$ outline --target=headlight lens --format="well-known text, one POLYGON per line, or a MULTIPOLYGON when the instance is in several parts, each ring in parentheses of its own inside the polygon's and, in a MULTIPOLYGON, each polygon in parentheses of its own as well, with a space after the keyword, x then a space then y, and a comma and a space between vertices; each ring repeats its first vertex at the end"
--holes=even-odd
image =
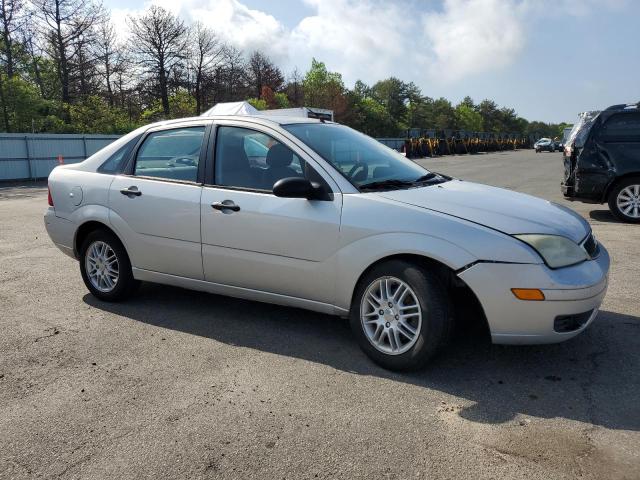
POLYGON ((588 259, 588 255, 582 247, 566 237, 555 235, 524 234, 514 236, 529 245, 537 251, 549 267, 554 268, 559 268, 576 264, 588 259))

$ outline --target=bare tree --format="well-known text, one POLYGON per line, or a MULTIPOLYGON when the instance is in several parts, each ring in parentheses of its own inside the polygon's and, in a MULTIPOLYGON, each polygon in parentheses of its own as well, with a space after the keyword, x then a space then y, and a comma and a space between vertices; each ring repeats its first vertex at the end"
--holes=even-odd
POLYGON ((226 91, 225 100, 238 100, 246 88, 245 82, 246 74, 245 69, 246 67, 243 52, 232 46, 227 46, 224 50, 224 68, 221 72, 222 76, 222 82, 226 91))
POLYGON ((7 92, 5 92, 5 86, 2 77, 3 73, 0 69, 0 102, 2 105, 2 114, 5 131, 10 132, 11 127, 7 102, 7 96, 11 99, 11 80, 15 73, 15 63, 13 54, 14 48, 14 33, 21 27, 23 5, 21 0, 0 0, 0 54, 2 54, 2 60, 5 66, 8 79, 7 86, 7 92))
POLYGON ((298 107, 303 105, 304 101, 304 94, 302 82, 303 82, 303 77, 300 73, 296 67, 290 75, 287 84, 285 88, 287 96, 291 105, 298 107))
POLYGON ((47 94, 41 71, 41 66, 42 58, 44 54, 41 48, 37 45, 36 41, 37 33, 32 24, 27 24, 22 34, 22 43, 28 58, 35 82, 42 98, 46 98, 47 94))
POLYGON ((0 19, 2 31, 0 33, 2 42, 0 42, 0 48, 6 68, 6 73, 9 78, 13 77, 15 72, 14 49, 14 34, 21 29, 25 17, 24 12, 24 5, 22 0, 0 0, 0 19))
MULTIPOLYGON (((43 22, 46 36, 52 49, 51 55, 56 65, 57 75, 60 83, 61 97, 62 102, 70 102, 72 89, 71 85, 72 75, 77 66, 73 63, 85 54, 85 45, 93 27, 101 22, 104 17, 104 12, 101 5, 95 3, 91 0, 37 0, 38 12, 40 17, 43 22)), ((86 56, 80 59, 80 69, 86 69, 86 65, 82 64, 87 60, 86 56)))
POLYGON ((132 49, 140 66, 148 73, 154 76, 157 80, 164 114, 169 116, 168 80, 173 69, 185 59, 187 44, 187 32, 184 22, 165 9, 152 5, 145 13, 137 17, 130 17, 129 22, 132 33, 132 49))
POLYGON ((190 61, 191 67, 194 72, 194 94, 196 102, 196 115, 201 114, 204 97, 203 92, 203 87, 209 80, 215 67, 221 63, 225 48, 224 44, 215 36, 214 32, 198 21, 193 26, 194 36, 194 45, 190 61))
POLYGON ((110 106, 114 106, 114 99, 113 78, 116 65, 121 48, 117 44, 117 37, 115 29, 110 19, 106 19, 98 28, 98 33, 94 48, 96 57, 99 63, 98 69, 103 79, 106 92, 107 100, 110 106))
POLYGON ((274 65, 268 57, 259 51, 255 51, 250 57, 247 66, 249 81, 256 97, 260 97, 263 87, 268 87, 275 92, 280 90, 284 83, 284 79, 282 73, 278 67, 274 65))
POLYGON ((92 30, 85 35, 82 36, 75 42, 73 51, 75 60, 74 66, 77 71, 77 83, 75 92, 82 96, 86 96, 96 92, 99 88, 99 81, 96 81, 99 76, 97 65, 97 60, 93 46, 96 42, 92 30))
POLYGON ((4 73, 0 69, 0 103, 2 106, 2 111, 4 127, 6 132, 11 132, 10 126, 11 127, 9 119, 9 113, 5 94, 4 87, 3 77, 4 73))

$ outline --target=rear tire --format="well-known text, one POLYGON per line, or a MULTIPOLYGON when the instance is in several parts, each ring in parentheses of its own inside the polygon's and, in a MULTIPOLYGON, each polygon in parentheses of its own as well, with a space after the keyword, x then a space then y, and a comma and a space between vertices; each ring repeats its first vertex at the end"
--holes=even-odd
POLYGON ((620 182, 613 187, 609 194, 608 200, 608 204, 611 211, 617 218, 625 222, 632 223, 640 223, 640 176, 628 178, 620 182))
POLYGON ((113 233, 103 229, 98 229, 89 233, 82 244, 79 257, 80 269, 83 280, 91 294, 101 300, 112 302, 122 301, 127 298, 136 290, 140 282, 134 279, 129 258, 125 249, 121 242, 113 233))
POLYGON ((453 331, 453 320, 450 315, 450 300, 446 289, 439 276, 430 270, 402 260, 391 260, 375 266, 362 278, 356 287, 350 313, 350 322, 352 330, 362 350, 376 363, 389 370, 402 371, 416 370, 421 368, 448 343, 453 331))

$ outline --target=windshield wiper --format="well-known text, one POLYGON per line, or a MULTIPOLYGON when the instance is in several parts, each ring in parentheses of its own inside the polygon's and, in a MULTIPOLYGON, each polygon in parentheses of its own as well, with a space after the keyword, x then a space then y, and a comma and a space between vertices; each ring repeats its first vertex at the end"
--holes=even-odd
POLYGON ((371 182, 360 185, 359 188, 361 190, 380 190, 393 188, 404 187, 410 187, 416 184, 412 181, 408 181, 395 179, 387 179, 389 180, 377 181, 371 182))
POLYGON ((375 181, 363 184, 359 186, 359 190, 379 190, 399 188, 409 188, 427 184, 431 184, 442 183, 452 179, 451 178, 441 174, 430 172, 414 180, 389 179, 380 181, 375 181))
POLYGON ((424 183, 435 184, 439 183, 443 183, 452 179, 452 177, 438 173, 434 172, 430 172, 420 177, 414 181, 415 184, 424 183))
POLYGON ((429 181, 437 177, 438 175, 432 172, 430 172, 414 180, 414 183, 419 183, 429 181))

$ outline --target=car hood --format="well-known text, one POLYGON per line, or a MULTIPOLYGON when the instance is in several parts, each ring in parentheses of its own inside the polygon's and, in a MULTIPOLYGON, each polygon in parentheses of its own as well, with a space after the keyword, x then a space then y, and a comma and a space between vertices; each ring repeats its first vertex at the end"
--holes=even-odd
POLYGON ((511 235, 528 233, 561 235, 578 242, 584 239, 590 230, 589 224, 579 215, 566 207, 532 196, 500 188, 455 179, 444 183, 418 188, 380 192, 375 193, 385 198, 461 218, 511 235))

